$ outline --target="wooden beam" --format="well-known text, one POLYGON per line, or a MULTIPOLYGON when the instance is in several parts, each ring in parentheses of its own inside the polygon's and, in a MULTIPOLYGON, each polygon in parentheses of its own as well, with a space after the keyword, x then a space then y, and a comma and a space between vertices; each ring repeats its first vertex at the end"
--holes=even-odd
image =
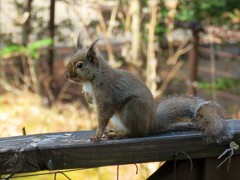
MULTIPOLYGON (((173 160, 174 156, 177 152, 184 152, 193 159, 197 158, 218 157, 228 146, 229 142, 218 144, 207 144, 202 140, 203 134, 200 132, 195 131, 181 132, 171 132, 149 137, 124 139, 120 140, 104 140, 97 143, 92 143, 88 142, 89 138, 96 132, 93 131, 82 131, 78 132, 69 132, 42 134, 23 136, 3 138, 0 139, 0 174, 5 174, 29 172, 44 170, 54 170, 78 168, 90 168, 104 166, 125 164, 173 160)), ((227 122, 229 130, 235 135, 234 141, 239 144, 240 142, 240 121, 236 120, 228 120, 227 122)), ((188 158, 181 153, 177 157, 177 159, 186 159, 188 158)), ((235 154, 240 154, 238 149, 235 154)))
POLYGON ((199 33, 203 31, 203 27, 202 27, 201 23, 196 22, 192 22, 190 25, 190 26, 192 33, 192 40, 193 48, 190 50, 188 59, 189 63, 189 75, 188 94, 191 95, 197 95, 196 82, 197 82, 198 68, 199 51, 198 49, 200 40, 199 37, 199 33))

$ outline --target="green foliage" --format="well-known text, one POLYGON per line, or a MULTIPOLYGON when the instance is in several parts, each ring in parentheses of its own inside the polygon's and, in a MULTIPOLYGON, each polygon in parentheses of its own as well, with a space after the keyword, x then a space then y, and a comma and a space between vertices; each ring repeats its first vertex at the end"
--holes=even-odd
POLYGON ((183 21, 196 21, 196 20, 200 21, 207 17, 210 18, 215 16, 219 16, 222 12, 226 6, 225 3, 225 1, 213 0, 210 1, 206 0, 196 0, 192 1, 186 1, 180 4, 179 7, 178 12, 175 17, 183 21))
MULTIPOLYGON (((202 0, 184 0, 182 1, 178 1, 178 4, 175 15, 175 20, 184 21, 199 21, 207 24, 224 25, 236 30, 240 29, 239 18, 239 13, 238 9, 240 9, 240 5, 239 0, 202 0)), ((163 1, 159 1, 159 20, 154 33, 158 36, 161 45, 167 44, 165 42, 165 36, 168 29, 166 22, 168 15, 168 10, 165 5, 163 1)))
POLYGON ((44 39, 28 44, 30 45, 25 46, 17 45, 11 45, 4 48, 0 50, 0 57, 8 56, 12 56, 14 53, 18 53, 22 55, 26 55, 30 56, 34 59, 37 59, 39 56, 38 50, 43 47, 46 46, 51 45, 53 41, 49 38, 45 39, 44 39))
POLYGON ((155 31, 156 37, 157 35, 161 46, 166 46, 166 34, 168 30, 168 27, 167 27, 165 22, 168 15, 168 10, 165 5, 163 1, 160 1, 160 2, 159 6, 160 4, 159 18, 158 23, 155 29, 155 31))
POLYGON ((166 17, 167 19, 168 10, 165 6, 164 3, 162 3, 160 4, 161 8, 159 13, 160 18, 156 27, 155 32, 156 35, 161 36, 165 35, 166 31, 167 33, 167 28, 164 21, 165 21, 166 17))
POLYGON ((7 56, 12 54, 16 52, 23 53, 24 53, 25 50, 26 49, 18 45, 11 45, 9 46, 8 46, 0 50, 0 57, 7 56))
POLYGON ((51 45, 53 42, 53 40, 49 38, 45 39, 39 40, 38 41, 31 43, 26 47, 26 49, 29 55, 30 53, 31 57, 35 59, 39 57, 39 54, 37 50, 45 46, 51 45))
POLYGON ((240 8, 240 4, 238 0, 220 0, 222 1, 216 0, 210 0, 212 1, 206 0, 195 0, 189 1, 185 0, 180 2, 177 11, 176 15, 176 19, 183 21, 203 21, 209 23, 213 23, 218 24, 220 25, 225 23, 225 19, 223 17, 224 12, 232 12, 235 10, 233 9, 238 9, 240 8))
POLYGON ((240 81, 239 79, 229 78, 219 78, 219 80, 218 78, 214 84, 211 83, 201 82, 198 83, 198 87, 202 89, 209 89, 213 88, 217 90, 227 90, 229 89, 237 86, 240 85, 240 81))

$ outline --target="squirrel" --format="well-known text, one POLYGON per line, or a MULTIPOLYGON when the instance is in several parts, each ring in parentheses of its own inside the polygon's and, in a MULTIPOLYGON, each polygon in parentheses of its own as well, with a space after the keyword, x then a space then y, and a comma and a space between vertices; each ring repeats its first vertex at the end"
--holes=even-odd
POLYGON ((169 131, 192 129, 197 129, 203 131, 208 142, 220 142, 223 140, 228 140, 230 136, 227 130, 222 108, 217 103, 209 101, 206 101, 197 97, 179 96, 168 97, 160 100, 159 104, 156 105, 152 94, 147 86, 137 77, 125 70, 112 68, 104 59, 100 53, 95 47, 98 39, 93 42, 88 49, 84 46, 79 37, 78 36, 77 47, 77 51, 69 61, 66 68, 65 75, 68 80, 83 85, 83 90, 86 94, 86 96, 94 105, 97 115, 97 119, 98 123, 96 133, 90 140, 92 142, 96 142, 100 141, 110 120, 117 128, 116 134, 118 135, 129 137, 140 137, 147 136, 169 131))

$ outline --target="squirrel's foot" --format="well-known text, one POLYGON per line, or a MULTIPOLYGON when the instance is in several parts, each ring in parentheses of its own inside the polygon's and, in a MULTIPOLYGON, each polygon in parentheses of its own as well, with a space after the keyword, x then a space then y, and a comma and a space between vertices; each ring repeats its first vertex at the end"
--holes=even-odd
POLYGON ((90 93, 84 92, 85 97, 87 101, 89 104, 93 104, 93 98, 91 94, 90 93))
POLYGON ((121 133, 111 130, 106 132, 105 132, 103 137, 107 139, 122 139, 127 136, 126 135, 125 133, 121 133))
POLYGON ((94 142, 95 143, 100 141, 101 140, 101 136, 95 135, 96 136, 91 137, 89 141, 90 142, 94 142))
POLYGON ((116 139, 114 140, 119 139, 123 139, 124 137, 124 135, 120 134, 105 134, 105 137, 108 139, 116 139))

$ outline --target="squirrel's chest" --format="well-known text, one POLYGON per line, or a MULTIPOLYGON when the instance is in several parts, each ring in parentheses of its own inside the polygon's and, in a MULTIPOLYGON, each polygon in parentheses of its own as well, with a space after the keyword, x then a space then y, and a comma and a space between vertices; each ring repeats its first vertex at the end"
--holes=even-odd
POLYGON ((93 86, 91 82, 86 82, 82 84, 83 86, 83 90, 86 94, 87 92, 89 96, 90 94, 91 99, 92 97, 94 107, 96 108, 97 106, 95 97, 93 91, 93 86))
POLYGON ((91 82, 87 82, 83 83, 83 91, 89 93, 92 97, 93 93, 93 86, 91 82))

